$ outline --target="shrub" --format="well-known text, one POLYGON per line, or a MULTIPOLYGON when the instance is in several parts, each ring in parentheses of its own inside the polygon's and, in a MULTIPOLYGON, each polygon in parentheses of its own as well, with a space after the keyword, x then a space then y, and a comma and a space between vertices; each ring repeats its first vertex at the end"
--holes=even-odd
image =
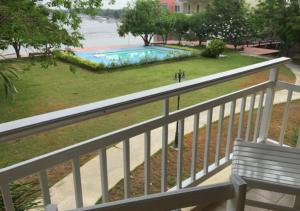
MULTIPOLYGON (((13 202, 14 202, 14 206, 16 211, 23 211, 41 206, 39 202, 37 200, 37 193, 39 192, 38 188, 34 185, 30 183, 22 184, 21 184, 14 183, 9 186, 13 202)), ((0 191, 0 210, 5 210, 4 205, 4 204, 0 191)))
POLYGON ((213 39, 208 45, 204 51, 202 52, 202 56, 207 57, 214 58, 218 58, 221 53, 224 52, 225 47, 225 43, 222 40, 218 39, 213 39))
POLYGON ((295 129, 294 127, 292 131, 291 144, 292 147, 297 147, 298 142, 298 138, 300 137, 298 137, 300 133, 299 132, 300 127, 296 127, 295 129))
POLYGON ((77 65, 81 67, 96 71, 99 71, 104 69, 105 68, 103 64, 89 61, 89 60, 84 59, 77 56, 72 52, 66 51, 55 51, 54 53, 55 57, 61 60, 72 64, 77 65))

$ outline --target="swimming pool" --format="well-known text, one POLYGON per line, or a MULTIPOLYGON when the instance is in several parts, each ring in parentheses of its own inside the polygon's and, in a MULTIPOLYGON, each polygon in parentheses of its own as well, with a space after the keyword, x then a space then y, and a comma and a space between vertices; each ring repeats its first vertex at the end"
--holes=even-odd
POLYGON ((77 56, 88 60, 94 62, 98 63, 102 63, 104 66, 109 67, 115 65, 120 66, 129 64, 146 63, 154 61, 160 61, 168 59, 191 55, 193 53, 190 51, 163 47, 153 46, 147 47, 125 48, 118 49, 108 50, 99 50, 84 52, 74 52, 77 56))

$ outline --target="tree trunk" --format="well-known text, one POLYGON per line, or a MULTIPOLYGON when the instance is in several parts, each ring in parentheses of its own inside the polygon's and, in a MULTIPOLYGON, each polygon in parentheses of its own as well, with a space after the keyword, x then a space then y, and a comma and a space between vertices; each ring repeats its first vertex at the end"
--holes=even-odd
POLYGON ((178 38, 178 44, 181 45, 181 41, 182 37, 180 35, 178 38))
POLYGON ((13 43, 13 45, 12 45, 15 51, 17 58, 21 58, 20 52, 21 46, 19 43, 13 43))
POLYGON ((200 38, 198 38, 199 46, 200 48, 202 44, 202 39, 200 38))
POLYGON ((162 42, 165 43, 165 39, 163 34, 162 36, 161 34, 162 42))
POLYGON ((151 41, 151 37, 152 38, 150 35, 150 39, 148 34, 145 34, 143 38, 144 42, 144 46, 149 46, 151 41))
POLYGON ((167 44, 168 38, 168 34, 166 34, 165 37, 165 44, 167 44))

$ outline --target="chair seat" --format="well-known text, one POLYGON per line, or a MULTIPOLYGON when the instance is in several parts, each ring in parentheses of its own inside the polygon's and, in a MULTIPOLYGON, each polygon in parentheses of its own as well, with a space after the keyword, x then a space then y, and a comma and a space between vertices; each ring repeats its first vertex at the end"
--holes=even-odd
POLYGON ((300 188, 300 149, 291 148, 271 145, 263 144, 251 143, 247 143, 237 142, 234 148, 232 164, 232 170, 233 174, 237 174, 246 180, 256 180, 260 182, 265 182, 289 186, 293 186, 295 188, 300 188))

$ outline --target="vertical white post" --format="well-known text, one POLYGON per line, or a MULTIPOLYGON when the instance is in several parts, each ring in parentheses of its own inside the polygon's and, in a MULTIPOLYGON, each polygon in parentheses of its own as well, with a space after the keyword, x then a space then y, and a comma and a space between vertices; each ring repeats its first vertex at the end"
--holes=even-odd
POLYGON ((144 194, 147 195, 150 193, 150 152, 151 142, 150 138, 151 134, 150 131, 146 131, 144 135, 144 160, 145 158, 144 165, 144 194))
POLYGON ((236 101, 234 101, 236 100, 232 101, 231 105, 231 109, 230 114, 228 126, 227 139, 226 147, 225 152, 225 157, 226 161, 228 161, 230 157, 230 152, 232 141, 234 121, 235 110, 236 106, 236 101))
POLYGON ((49 187, 48 183, 47 174, 46 170, 43 170, 38 173, 39 180, 42 193, 44 205, 45 207, 49 204, 51 204, 50 194, 49 191, 49 187))
POLYGON ((267 89, 266 92, 266 98, 262 116, 262 120, 261 122, 258 140, 258 142, 265 142, 268 136, 268 131, 271 118, 271 115, 274 97, 275 91, 275 84, 278 78, 278 69, 272 69, 270 70, 269 81, 274 82, 273 87, 267 89))
POLYGON ((209 150, 210 145, 211 135, 211 126, 212 118, 213 108, 212 108, 207 111, 207 120, 206 129, 205 142, 204 157, 204 161, 203 168, 204 174, 207 174, 208 172, 209 160, 210 148, 209 150))
POLYGON ((104 203, 109 201, 108 186, 108 178, 107 165, 107 161, 106 148, 103 148, 99 150, 100 168, 101 183, 102 195, 102 202, 104 203))
POLYGON ((253 115, 254 106, 255 104, 256 94, 253 94, 251 98, 250 107, 248 114, 248 119, 246 133, 245 140, 246 142, 250 142, 250 135, 252 123, 253 115))
POLYGON ((4 203, 5 209, 10 211, 11 209, 11 211, 15 211, 15 210, 12 199, 10 192, 9 185, 7 184, 2 184, 0 188, 1 189, 2 197, 4 203))
POLYGON ((82 190, 81 182, 80 165, 79 158, 75 158, 73 159, 72 160, 72 165, 73 179, 75 195, 76 207, 78 208, 83 207, 83 203, 82 190))
MULTIPOLYGON (((161 192, 163 192, 167 191, 167 169, 168 151, 168 125, 164 125, 162 128, 162 155, 161 163, 162 161, 161 172, 161 192)), ((163 100, 163 114, 165 117, 169 115, 169 98, 163 100)))
POLYGON ((193 133, 192 150, 192 155, 191 172, 191 176, 193 182, 195 180, 197 159, 198 155, 198 146, 199 128, 199 113, 198 113, 194 115, 194 124, 193 133))
POLYGON ((182 187, 182 178, 183 160, 183 150, 184 132, 184 119, 180 119, 182 120, 179 120, 179 126, 178 143, 177 160, 177 180, 176 178, 177 185, 177 189, 181 189, 182 187))
POLYGON ((127 139, 123 141, 123 156, 124 180, 124 198, 126 199, 130 197, 130 150, 129 139, 127 139))
POLYGON ((219 166, 220 158, 221 145, 223 134, 223 122, 224 116, 225 104, 223 104, 220 106, 219 115, 218 126, 218 130, 216 144, 216 148, 215 161, 215 165, 218 166, 219 166))
POLYGON ((241 103, 240 113, 238 127, 237 140, 242 140, 242 136, 243 124, 244 115, 245 107, 247 99, 247 97, 243 97, 241 103))
POLYGON ((262 91, 262 92, 259 99, 258 110, 257 109, 256 119, 254 131, 253 140, 254 143, 257 143, 257 139, 258 135, 259 127, 261 119, 261 115, 263 103, 265 91, 262 91))
POLYGON ((284 141, 285 134, 286 128, 287 130, 287 125, 289 112, 289 108, 292 97, 293 90, 289 90, 288 93, 287 100, 284 111, 283 116, 281 128, 280 133, 279 140, 280 146, 282 146, 284 141))

